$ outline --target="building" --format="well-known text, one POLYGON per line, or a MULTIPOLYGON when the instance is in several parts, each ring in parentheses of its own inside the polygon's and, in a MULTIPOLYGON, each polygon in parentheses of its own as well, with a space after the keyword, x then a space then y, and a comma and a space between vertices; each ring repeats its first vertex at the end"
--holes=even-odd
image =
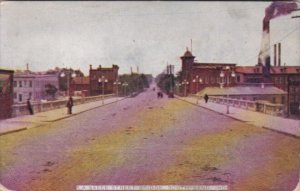
POLYGON ((236 81, 236 77, 234 72, 235 70, 236 64, 232 63, 203 63, 195 62, 194 58, 196 57, 187 49, 183 56, 181 56, 182 64, 182 69, 179 77, 182 84, 178 84, 184 95, 194 94, 200 91, 206 87, 220 87, 234 86, 236 81))
POLYGON ((0 69, 0 106, 1 104, 0 111, 0 119, 4 119, 12 117, 12 113, 13 97, 13 77, 14 71, 10 70, 8 70, 0 69))
MULTIPOLYGON (((288 97, 282 97, 282 99, 281 103, 285 103, 289 102, 291 108, 291 112, 294 113, 293 109, 294 110, 298 110, 296 108, 299 107, 300 99, 300 86, 295 83, 290 83, 290 86, 288 83, 288 79, 292 82, 300 82, 300 66, 280 66, 276 65, 278 66, 272 66, 270 69, 270 80, 269 82, 276 87, 287 92, 288 92, 288 97), (292 108, 296 107, 295 109, 292 108)), ((258 66, 238 66, 240 67, 236 67, 237 84, 246 84, 261 83, 263 82, 262 67, 258 66)))
POLYGON ((254 101, 259 101, 263 100, 274 104, 285 104, 284 100, 286 99, 287 94, 288 93, 276 87, 271 84, 268 84, 262 87, 257 84, 253 84, 251 85, 240 85, 229 87, 223 88, 211 87, 207 87, 198 93, 197 95, 202 96, 206 94, 212 96, 219 96, 237 99, 241 100, 254 101))
POLYGON ((44 99, 51 99, 52 96, 47 94, 46 89, 46 85, 50 84, 54 86, 57 90, 58 88, 58 76, 55 74, 51 74, 37 73, 31 72, 28 70, 25 71, 17 71, 14 76, 14 103, 24 103, 28 100, 26 99, 31 99, 31 101, 40 101, 44 99))
POLYGON ((88 77, 73 77, 70 84, 70 95, 77 96, 89 96, 90 94, 90 78, 88 77))
POLYGON ((102 92, 105 94, 110 94, 114 93, 114 82, 116 82, 118 78, 118 73, 119 67, 116 65, 112 65, 112 67, 110 68, 105 68, 100 66, 102 65, 99 65, 99 67, 94 69, 93 70, 92 65, 90 65, 89 75, 90 89, 90 95, 93 96, 102 94, 102 92))

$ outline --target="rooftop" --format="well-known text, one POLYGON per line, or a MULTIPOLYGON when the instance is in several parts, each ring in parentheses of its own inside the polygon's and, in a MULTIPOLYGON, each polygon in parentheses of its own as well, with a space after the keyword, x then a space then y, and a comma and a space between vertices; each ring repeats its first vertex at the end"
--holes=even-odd
POLYGON ((190 51, 189 51, 187 47, 186 51, 182 57, 194 57, 190 51))
MULTIPOLYGON (((291 74, 300 74, 300 66, 272 66, 270 70, 270 73, 273 74, 284 74, 282 73, 291 74)), ((262 73, 262 67, 260 66, 237 66, 235 71, 238 73, 252 74, 252 73, 262 73), (257 72, 256 69, 259 69, 259 71, 257 72)))
POLYGON ((198 95, 202 96, 206 94, 209 95, 213 96, 228 95, 256 95, 260 94, 263 95, 286 94, 288 93, 276 87, 272 86, 264 86, 264 88, 260 87, 248 86, 236 86, 234 87, 227 87, 223 88, 215 87, 207 87, 201 91, 197 93, 198 95))

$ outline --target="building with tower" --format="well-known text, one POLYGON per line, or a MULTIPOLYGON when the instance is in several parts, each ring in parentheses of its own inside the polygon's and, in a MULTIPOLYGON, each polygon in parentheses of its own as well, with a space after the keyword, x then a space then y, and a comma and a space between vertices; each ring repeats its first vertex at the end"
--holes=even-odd
POLYGON ((182 67, 179 78, 180 78, 181 82, 180 84, 181 92, 185 92, 186 95, 190 94, 194 94, 200 91, 206 87, 228 87, 236 85, 236 78, 235 73, 236 63, 203 63, 194 61, 195 56, 193 56, 191 51, 187 49, 183 56, 180 57, 182 61, 182 67))

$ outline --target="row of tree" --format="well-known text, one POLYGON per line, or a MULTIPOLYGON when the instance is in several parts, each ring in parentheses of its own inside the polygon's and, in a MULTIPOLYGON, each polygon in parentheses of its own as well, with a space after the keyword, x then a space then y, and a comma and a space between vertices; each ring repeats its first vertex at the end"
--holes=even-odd
POLYGON ((149 88, 149 86, 152 80, 152 76, 150 75, 140 74, 134 73, 132 74, 125 74, 119 75, 119 80, 121 83, 122 84, 120 89, 119 90, 119 95, 131 95, 135 94, 135 95, 143 91, 144 91, 145 88, 149 88), (125 85, 126 84, 128 85, 125 85))

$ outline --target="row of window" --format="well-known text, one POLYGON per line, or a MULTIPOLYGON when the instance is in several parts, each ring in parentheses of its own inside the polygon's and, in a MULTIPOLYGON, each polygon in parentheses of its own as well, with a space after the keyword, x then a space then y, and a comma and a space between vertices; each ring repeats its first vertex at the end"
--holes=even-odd
MULTIPOLYGON (((23 95, 21 94, 14 93, 14 97, 15 101, 16 99, 20 102, 22 102, 23 100, 23 95)), ((32 92, 29 92, 28 97, 27 99, 32 97, 32 92)), ((24 101, 25 99, 26 99, 25 97, 24 101)))
POLYGON ((211 76, 212 77, 207 76, 203 78, 202 79, 201 77, 202 81, 198 83, 207 84, 222 83, 226 83, 226 84, 234 82, 236 78, 232 77, 229 76, 224 78, 211 76))
POLYGON ((32 82, 30 79, 29 81, 25 80, 23 81, 14 81, 14 87, 24 87, 22 86, 27 87, 32 87, 32 82))
MULTIPOLYGON (((283 84, 287 83, 287 79, 289 78, 285 77, 281 76, 282 77, 272 77, 272 81, 276 84, 283 84)), ((290 80, 295 81, 293 80, 297 81, 300 81, 300 77, 295 76, 291 76, 290 79, 290 80)))

